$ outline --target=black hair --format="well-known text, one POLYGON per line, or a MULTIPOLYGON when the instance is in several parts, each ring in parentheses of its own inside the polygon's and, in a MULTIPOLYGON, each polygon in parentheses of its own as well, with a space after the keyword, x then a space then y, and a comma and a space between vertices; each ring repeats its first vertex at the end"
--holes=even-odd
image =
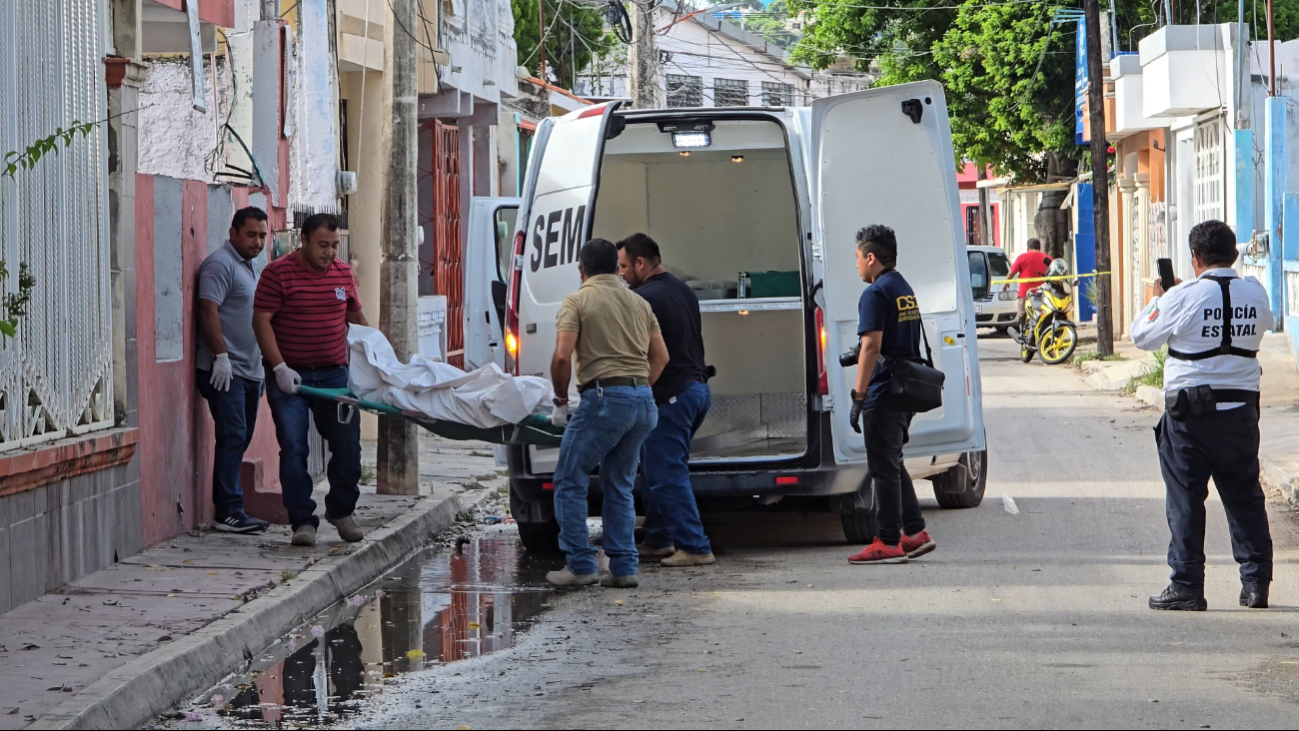
POLYGON ((1042 247, 1041 241, 1037 238, 1030 238, 1027 242, 1027 249, 1035 251, 1040 251, 1042 247))
POLYGON ((873 224, 864 227, 857 232, 856 237, 857 246, 863 255, 872 253, 886 267, 892 267, 896 265, 897 251, 897 242, 895 232, 888 226, 873 224))
POLYGON ((1240 254, 1236 248, 1236 239, 1234 231, 1223 221, 1209 220, 1196 225, 1191 230, 1189 236, 1190 250, 1206 265, 1232 266, 1240 254))
POLYGON ((661 261, 660 248, 654 240, 644 233, 635 233, 625 238, 617 244, 617 248, 626 252, 630 263, 634 263, 639 258, 644 258, 650 265, 658 265, 661 261))
POLYGON ((237 211, 232 218, 231 228, 235 230, 241 230, 248 220, 264 222, 268 221, 268 216, 266 212, 260 208, 253 206, 248 206, 237 211))
POLYGON ((301 230, 302 236, 309 241, 311 234, 322 227, 332 232, 338 230, 341 226, 340 219, 336 215, 329 213, 317 213, 309 216, 305 219, 302 225, 301 230))
POLYGON ((583 245, 579 253, 579 263, 584 273, 588 277, 604 274, 616 274, 618 270, 618 249, 613 243, 605 239, 597 238, 590 240, 583 245))

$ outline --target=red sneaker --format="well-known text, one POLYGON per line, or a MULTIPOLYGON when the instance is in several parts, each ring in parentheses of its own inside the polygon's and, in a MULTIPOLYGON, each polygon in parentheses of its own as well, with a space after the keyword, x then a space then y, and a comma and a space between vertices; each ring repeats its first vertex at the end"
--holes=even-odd
POLYGON ((936 547, 936 544, 929 535, 926 530, 923 530, 914 535, 903 535, 900 545, 908 558, 916 558, 933 551, 936 547))
POLYGON ((851 564, 886 564, 907 563, 908 557, 901 545, 887 546, 877 536, 873 542, 858 553, 847 558, 851 564))

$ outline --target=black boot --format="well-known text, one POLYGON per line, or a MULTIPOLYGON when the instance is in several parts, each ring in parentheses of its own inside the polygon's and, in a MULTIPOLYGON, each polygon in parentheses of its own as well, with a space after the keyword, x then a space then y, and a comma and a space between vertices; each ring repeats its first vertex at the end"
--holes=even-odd
POLYGON ((1206 611, 1207 603, 1202 595, 1196 594, 1174 584, 1170 584, 1162 594, 1150 597, 1148 602, 1151 609, 1164 610, 1197 611, 1206 611))
POLYGON ((1261 584, 1243 583, 1240 598, 1240 606, 1255 609, 1266 609, 1269 605, 1269 584, 1261 584))

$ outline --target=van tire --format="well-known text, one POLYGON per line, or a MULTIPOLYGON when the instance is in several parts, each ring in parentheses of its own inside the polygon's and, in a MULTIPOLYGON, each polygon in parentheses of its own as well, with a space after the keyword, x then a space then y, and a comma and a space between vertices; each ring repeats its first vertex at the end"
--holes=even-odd
POLYGON ((877 534, 877 526, 873 510, 867 509, 865 510, 854 510, 850 512, 840 514, 843 529, 847 543, 864 545, 872 543, 877 534))
POLYGON ((556 521, 552 520, 547 522, 537 523, 518 523, 517 527, 521 543, 527 551, 537 553, 556 553, 560 552, 559 543, 559 528, 556 521))
POLYGON ((931 477, 935 498, 940 507, 947 509, 973 508, 980 505, 984 497, 987 479, 987 451, 969 452, 960 456, 960 465, 938 475, 931 477))

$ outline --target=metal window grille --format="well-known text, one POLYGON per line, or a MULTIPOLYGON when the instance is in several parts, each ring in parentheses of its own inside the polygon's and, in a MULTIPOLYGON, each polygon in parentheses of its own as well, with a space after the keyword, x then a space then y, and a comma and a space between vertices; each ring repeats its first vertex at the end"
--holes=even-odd
POLYGON ((1194 133, 1195 159, 1195 180, 1194 184, 1195 202, 1195 223, 1211 220, 1225 220, 1225 195, 1224 148, 1222 130, 1222 120, 1220 116, 1197 124, 1194 133))
POLYGON ((667 104, 668 108, 697 107, 703 107, 703 89, 702 78, 697 76, 675 75, 670 74, 666 76, 667 104))
POLYGON ((748 82, 744 80, 737 80, 717 78, 714 82, 714 105, 718 107, 731 106, 748 106, 748 82))
MULTIPOLYGON (((0 255, 10 272, 2 290, 14 293, 20 263, 26 263, 37 280, 32 301, 14 339, 0 338, 0 450, 113 426, 111 297, 106 124, 97 124, 86 137, 78 136, 56 155, 41 158, 32 170, 19 170, 13 178, 0 178, 0 255)), ((103 63, 107 4, 96 0, 26 0, 0 3, 0 151, 24 150, 29 144, 75 122, 99 122, 108 116, 103 63)))
POLYGON ((771 82, 762 82, 763 104, 770 107, 787 106, 794 106, 794 88, 792 84, 771 82))

